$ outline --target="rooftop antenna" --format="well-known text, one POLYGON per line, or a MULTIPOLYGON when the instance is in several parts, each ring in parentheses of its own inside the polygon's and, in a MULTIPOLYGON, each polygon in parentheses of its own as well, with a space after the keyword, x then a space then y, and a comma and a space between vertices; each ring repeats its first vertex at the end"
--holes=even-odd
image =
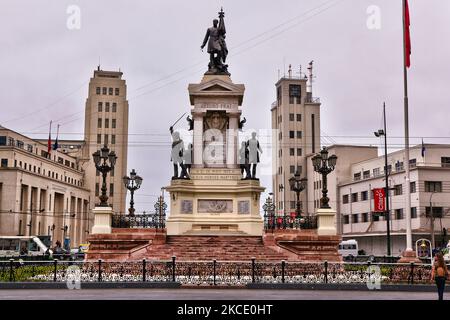
POLYGON ((283 77, 285 77, 286 76, 285 71, 285 57, 283 57, 283 77))
POLYGON ((288 71, 289 78, 292 78, 292 71, 291 64, 289 64, 288 71))
POLYGON ((278 69, 278 76, 277 80, 281 79, 280 78, 280 69, 278 69))
POLYGON ((308 69, 309 73, 309 78, 308 91, 312 96, 313 82, 313 77, 314 79, 313 70, 313 60, 311 60, 307 69, 308 69))
POLYGON ((97 70, 100 71, 101 69, 100 56, 99 57, 97 70))

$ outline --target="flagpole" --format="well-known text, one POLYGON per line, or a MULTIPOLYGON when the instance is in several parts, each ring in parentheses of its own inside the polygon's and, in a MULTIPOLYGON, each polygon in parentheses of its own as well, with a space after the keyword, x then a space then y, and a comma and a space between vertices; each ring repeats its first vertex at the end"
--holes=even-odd
POLYGON ((406 50, 406 26, 406 14, 410 15, 409 12, 406 12, 406 0, 402 0, 402 5, 403 35, 403 59, 404 93, 404 119, 405 141, 405 155, 404 159, 405 175, 405 204, 406 216, 405 214, 406 222, 406 249, 402 256, 406 258, 409 257, 415 259, 415 254, 412 248, 412 239, 411 216, 411 204, 410 181, 410 171, 409 162, 410 158, 409 149, 409 120, 408 99, 407 64, 407 54, 410 54, 406 50))

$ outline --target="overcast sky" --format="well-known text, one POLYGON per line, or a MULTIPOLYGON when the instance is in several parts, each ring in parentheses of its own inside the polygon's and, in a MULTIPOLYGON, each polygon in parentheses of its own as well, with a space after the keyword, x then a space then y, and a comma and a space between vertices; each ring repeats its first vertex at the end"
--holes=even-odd
MULTIPOLYGON (((128 167, 135 168, 144 179, 143 186, 136 194, 137 210, 150 210, 162 186, 168 185, 171 174, 168 145, 170 141, 168 127, 183 113, 189 111, 188 83, 199 82, 206 69, 209 56, 199 48, 206 30, 222 5, 225 12, 229 53, 228 63, 233 82, 245 84, 246 90, 242 109, 247 121, 247 128, 270 129, 270 105, 275 99, 275 84, 278 74, 291 63, 296 73, 301 64, 305 72, 309 60, 315 60, 314 96, 321 97, 321 131, 325 136, 321 143, 347 143, 381 145, 372 132, 381 126, 383 100, 387 105, 389 135, 392 150, 403 145, 403 81, 401 0, 264 0, 256 1, 222 0, 184 1, 54 0, 3 0, 0 15, 1 125, 34 137, 47 138, 49 120, 62 124, 60 138, 83 139, 84 113, 88 82, 100 60, 102 70, 122 70, 127 83, 130 109, 128 167), (366 12, 370 6, 378 6, 380 15, 380 29, 368 29, 367 22, 371 15, 366 12), (67 20, 73 15, 67 11, 72 4, 80 8, 80 29, 67 28, 67 20)), ((450 0, 410 0, 412 55, 409 73, 411 144, 417 144, 424 137, 425 142, 450 143, 450 98, 448 94, 450 87, 450 0)), ((262 175, 262 184, 272 191, 270 176, 262 175)))

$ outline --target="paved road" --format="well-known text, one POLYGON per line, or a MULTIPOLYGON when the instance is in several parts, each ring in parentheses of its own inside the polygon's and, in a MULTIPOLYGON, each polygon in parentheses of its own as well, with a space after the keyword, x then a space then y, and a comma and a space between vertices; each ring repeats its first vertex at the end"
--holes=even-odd
MULTIPOLYGON (((42 299, 49 300, 74 299, 103 300, 103 299, 150 300, 158 299, 169 300, 239 300, 299 300, 381 300, 436 300, 438 293, 430 292, 397 292, 363 291, 345 291, 305 290, 260 290, 238 289, 83 289, 79 290, 51 289, 18 289, 8 290, 2 289, 0 292, 0 300, 17 299, 38 300, 42 299)), ((450 296, 444 296, 444 299, 450 299, 450 296)))

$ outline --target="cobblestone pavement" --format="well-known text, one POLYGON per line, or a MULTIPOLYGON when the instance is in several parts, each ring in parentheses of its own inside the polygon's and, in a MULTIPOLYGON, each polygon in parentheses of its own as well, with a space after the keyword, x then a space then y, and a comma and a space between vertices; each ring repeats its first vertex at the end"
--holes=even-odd
MULTIPOLYGON (((15 299, 45 300, 78 299, 96 300, 111 299, 140 300, 153 299, 176 300, 180 299, 185 300, 299 300, 437 300, 437 293, 433 292, 392 292, 374 291, 302 290, 268 290, 230 289, 82 289, 78 290, 52 289, 2 289, 0 292, 0 300, 15 299)), ((444 300, 449 298, 444 295, 444 300)))

